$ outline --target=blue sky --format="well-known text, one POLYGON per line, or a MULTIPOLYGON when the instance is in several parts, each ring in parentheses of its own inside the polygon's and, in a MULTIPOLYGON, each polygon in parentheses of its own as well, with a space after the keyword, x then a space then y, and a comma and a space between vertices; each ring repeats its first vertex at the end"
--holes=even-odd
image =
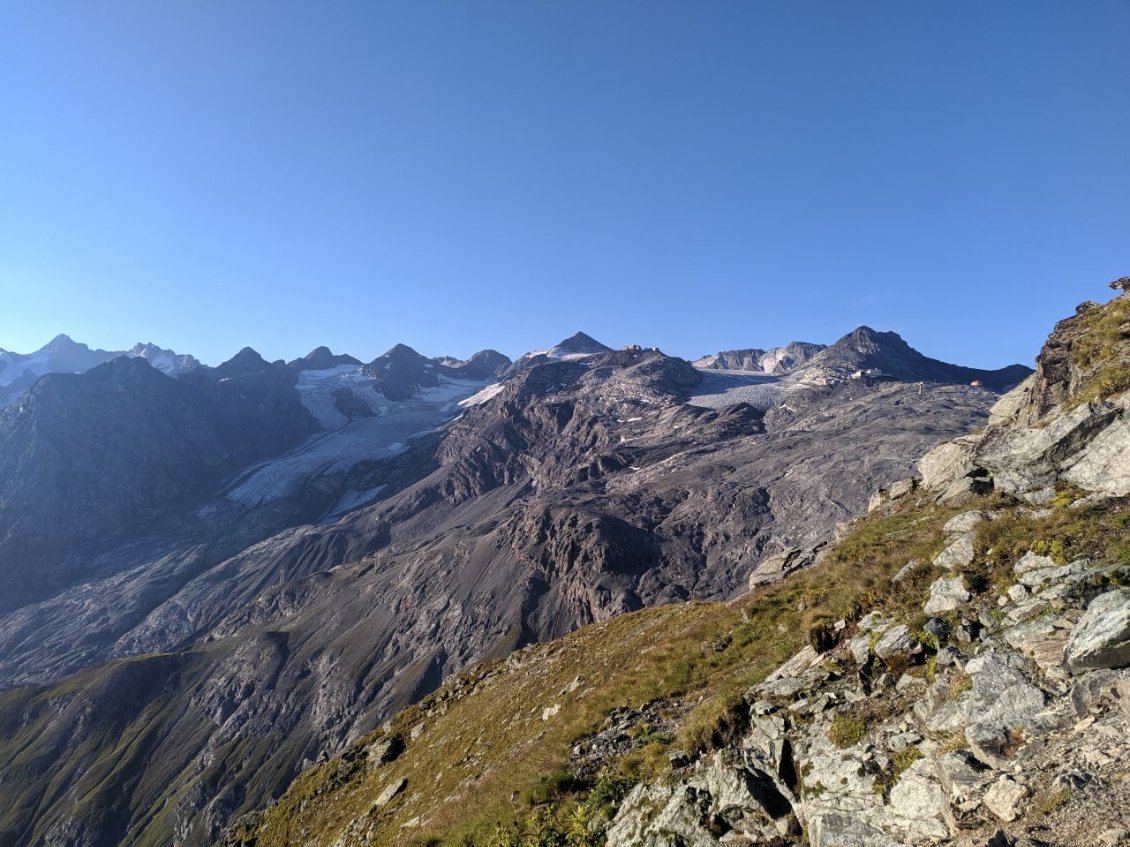
POLYGON ((583 329, 610 344, 637 342, 689 357, 721 348, 832 340, 860 323, 898 331, 927 354, 983 367, 1030 360, 1053 323, 1082 300, 1106 298, 1105 281, 1130 273, 1130 2, 581 2, 142 2, 54 3, 18 0, 0 5, 0 348, 29 351, 59 332, 110 349, 149 339, 216 363, 249 344, 270 358, 292 358, 321 343, 368 359, 401 340, 430 355, 465 355, 487 345, 515 355, 583 329))

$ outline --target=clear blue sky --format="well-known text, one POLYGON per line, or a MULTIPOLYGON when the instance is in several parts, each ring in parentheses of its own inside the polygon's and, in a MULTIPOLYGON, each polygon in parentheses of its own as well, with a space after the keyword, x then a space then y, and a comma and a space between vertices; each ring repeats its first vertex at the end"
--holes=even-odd
POLYGON ((60 332, 109 349, 148 339, 217 363, 249 344, 267 356, 291 358, 323 343, 368 359, 401 340, 430 355, 464 355, 489 345, 513 355, 583 329, 612 345, 637 342, 689 357, 721 348, 833 339, 860 323, 898 331, 926 354, 983 367, 1030 360, 1052 324, 1081 300, 1109 296, 1103 283, 1130 270, 1130 2, 1013 2, 525 2, 251 2, 52 2, 13 0, 0 6, 0 347, 26 352, 60 332))

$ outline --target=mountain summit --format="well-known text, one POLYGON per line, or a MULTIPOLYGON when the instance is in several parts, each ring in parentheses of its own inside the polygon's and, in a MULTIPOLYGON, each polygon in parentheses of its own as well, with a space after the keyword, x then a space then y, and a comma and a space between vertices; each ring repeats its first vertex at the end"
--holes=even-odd
POLYGON ((1031 369, 1021 365, 1014 365, 995 370, 985 370, 954 365, 924 356, 912 347, 897 332, 880 332, 868 326, 860 326, 814 356, 793 374, 804 381, 815 384, 827 384, 861 375, 912 382, 927 382, 956 384, 978 382, 993 390, 1007 390, 1015 386, 1030 373, 1031 369))
POLYGON ((59 334, 40 349, 29 354, 20 354, 0 349, 0 409, 13 402, 42 376, 55 373, 83 373, 110 360, 121 357, 145 359, 153 367, 169 376, 175 377, 199 367, 200 363, 192 356, 178 354, 150 343, 139 343, 128 351, 109 351, 91 348, 65 334, 59 334))
POLYGON ((580 354, 589 355, 610 352, 612 349, 583 332, 578 332, 563 340, 553 347, 549 352, 551 356, 558 356, 570 354, 580 354))
POLYGON ((291 361, 288 366, 296 370, 324 370, 344 365, 362 366, 361 361, 347 354, 334 355, 328 346, 319 346, 301 358, 291 361))

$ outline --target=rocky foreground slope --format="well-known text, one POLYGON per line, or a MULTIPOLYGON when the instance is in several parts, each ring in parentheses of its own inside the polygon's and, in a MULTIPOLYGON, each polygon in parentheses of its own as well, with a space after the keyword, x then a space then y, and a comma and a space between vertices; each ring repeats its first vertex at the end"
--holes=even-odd
POLYGON ((1039 357, 1037 373, 996 405, 989 427, 936 448, 923 457, 916 476, 875 496, 869 516, 856 521, 809 567, 732 602, 681 604, 625 615, 461 674, 333 759, 307 769, 279 801, 237 823, 223 839, 228 847, 388 844, 596 845, 722 845, 853 847, 1120 845, 1130 841, 1130 587, 1130 423, 1130 294, 1102 306, 1087 304, 1058 326, 1039 357))
POLYGON ((240 813, 263 806, 324 750, 337 753, 468 666, 627 612, 686 600, 724 600, 742 592, 758 564, 784 552, 787 564, 758 571, 767 582, 780 577, 831 537, 836 523, 864 511, 870 492, 906 476, 923 450, 983 423, 1001 385, 1017 373, 972 371, 924 359, 892 335, 860 329, 786 375, 709 373, 653 349, 613 351, 581 334, 511 365, 490 351, 465 362, 428 359, 401 345, 366 366, 323 349, 291 364, 268 363, 248 349, 224 365, 172 379, 120 358, 84 375, 47 377, 0 417, 0 463, 20 480, 0 517, 14 527, 0 573, 29 593, 0 620, 0 702, 0 845, 209 844, 240 813), (43 527, 53 521, 82 540, 54 557, 43 527), (898 375, 853 380, 854 370, 906 359, 898 375), (119 426, 137 445, 98 444, 99 437, 119 426), (30 552, 51 586, 28 580, 30 552), (120 485, 122 477, 145 480, 135 491, 120 485), (145 522, 127 523, 143 505, 145 522))

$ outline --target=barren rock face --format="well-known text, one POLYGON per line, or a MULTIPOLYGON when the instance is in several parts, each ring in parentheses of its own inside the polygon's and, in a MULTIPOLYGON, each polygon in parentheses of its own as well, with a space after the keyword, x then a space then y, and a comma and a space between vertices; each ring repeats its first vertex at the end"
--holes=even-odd
POLYGON ((1130 588, 1104 593, 1091 602, 1085 614, 1073 629, 1065 650, 1065 660, 1069 668, 1074 671, 1103 668, 1119 668, 1130 664, 1130 588))

